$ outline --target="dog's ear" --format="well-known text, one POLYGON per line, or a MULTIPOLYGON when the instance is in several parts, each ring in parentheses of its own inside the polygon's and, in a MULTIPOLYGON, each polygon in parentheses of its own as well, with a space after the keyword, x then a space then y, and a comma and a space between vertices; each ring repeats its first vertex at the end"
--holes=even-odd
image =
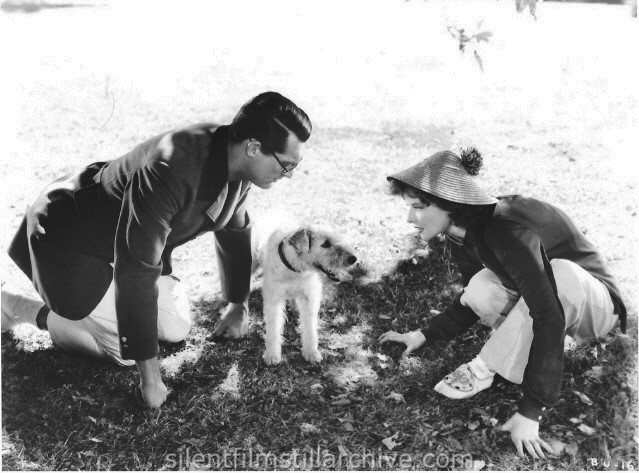
POLYGON ((296 231, 289 239, 290 244, 294 246, 298 252, 308 252, 310 248, 310 236, 307 229, 303 228, 296 231))

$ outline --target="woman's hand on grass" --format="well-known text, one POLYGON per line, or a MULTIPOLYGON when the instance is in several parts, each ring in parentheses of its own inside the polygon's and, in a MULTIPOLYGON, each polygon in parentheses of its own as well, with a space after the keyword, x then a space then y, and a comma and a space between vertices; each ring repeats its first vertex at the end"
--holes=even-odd
POLYGON ((543 440, 539 436, 539 422, 528 418, 516 412, 501 428, 502 431, 509 431, 511 435, 511 439, 515 446, 520 457, 524 457, 523 445, 529 453, 534 459, 545 458, 542 447, 546 449, 549 453, 553 453, 552 448, 543 440))
POLYGON ((426 340, 420 329, 415 331, 409 332, 404 334, 400 334, 394 331, 389 331, 381 335, 378 339, 378 343, 396 342, 405 344, 407 347, 401 356, 405 356, 409 354, 423 346, 426 340))

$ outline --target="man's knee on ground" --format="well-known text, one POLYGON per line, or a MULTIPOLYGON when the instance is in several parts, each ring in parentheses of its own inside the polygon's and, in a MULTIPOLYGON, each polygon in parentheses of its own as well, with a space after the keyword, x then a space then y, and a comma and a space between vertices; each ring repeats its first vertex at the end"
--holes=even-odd
POLYGON ((159 339, 171 343, 177 343, 183 341, 188 336, 192 323, 191 324, 190 314, 173 313, 169 316, 159 317, 158 322, 158 331, 159 339))

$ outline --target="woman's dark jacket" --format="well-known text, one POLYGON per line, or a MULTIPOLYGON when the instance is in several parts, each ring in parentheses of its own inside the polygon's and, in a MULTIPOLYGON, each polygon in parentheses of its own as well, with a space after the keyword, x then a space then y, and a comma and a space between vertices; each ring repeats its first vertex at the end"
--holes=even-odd
MULTIPOLYGON (((568 216, 561 210, 547 203, 528 197, 514 195, 501 197, 495 206, 491 206, 468 226, 463 245, 452 244, 451 253, 461 272, 463 285, 466 286, 472 277, 485 267, 494 272, 505 286, 518 291, 528 306, 533 323, 533 340, 523 381, 524 396, 519 405, 520 414, 538 421, 543 407, 555 405, 559 399, 563 362, 563 343, 565 332, 565 319, 549 260, 566 259, 579 265, 607 287, 620 320, 621 329, 625 332, 626 310, 616 283, 596 249, 568 216)), ((460 303, 461 294, 443 313, 433 318, 423 332, 428 341, 441 340, 448 341, 474 324, 480 319, 472 310, 460 303)))

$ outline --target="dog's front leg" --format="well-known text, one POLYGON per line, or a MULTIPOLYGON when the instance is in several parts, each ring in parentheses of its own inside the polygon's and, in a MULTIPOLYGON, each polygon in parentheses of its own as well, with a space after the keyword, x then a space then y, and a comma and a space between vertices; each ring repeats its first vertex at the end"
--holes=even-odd
POLYGON ((264 303, 265 331, 265 350, 263 354, 263 359, 267 365, 275 365, 281 363, 281 348, 283 336, 283 328, 285 320, 285 300, 270 296, 267 291, 263 291, 264 303))
POLYGON ((300 327, 302 338, 302 354, 305 359, 310 362, 318 362, 322 361, 322 356, 318 348, 318 324, 319 326, 318 313, 320 308, 321 294, 317 295, 313 294, 311 295, 301 295, 295 299, 296 305, 298 309, 300 318, 300 327))

